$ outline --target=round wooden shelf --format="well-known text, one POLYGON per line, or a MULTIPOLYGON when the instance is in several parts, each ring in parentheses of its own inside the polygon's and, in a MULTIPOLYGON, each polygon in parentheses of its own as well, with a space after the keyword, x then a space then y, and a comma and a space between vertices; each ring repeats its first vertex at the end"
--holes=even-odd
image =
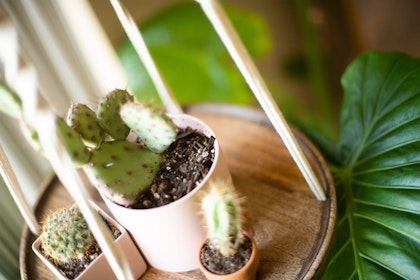
MULTIPOLYGON (((320 277, 325 266, 332 241, 336 218, 336 201, 334 185, 327 166, 319 152, 304 135, 294 129, 295 136, 326 191, 327 201, 321 202, 316 200, 279 136, 273 129, 269 121, 262 112, 242 107, 220 104, 201 104, 187 107, 186 112, 201 119, 212 127, 218 137, 223 154, 226 159, 237 190, 246 198, 245 204, 247 221, 246 228, 254 234, 261 256, 260 266, 257 275, 257 279, 311 279, 320 277)), ((22 235, 20 257, 22 279, 55 279, 32 251, 31 246, 36 237, 25 227, 22 235)), ((54 179, 46 189, 37 205, 36 214, 39 220, 48 212, 61 206, 72 204, 73 200, 58 180, 54 179)), ((150 267, 141 279, 205 279, 199 270, 182 273, 171 273, 160 271, 150 267)), ((90 192, 98 204, 106 208, 96 190, 92 188, 90 192)))

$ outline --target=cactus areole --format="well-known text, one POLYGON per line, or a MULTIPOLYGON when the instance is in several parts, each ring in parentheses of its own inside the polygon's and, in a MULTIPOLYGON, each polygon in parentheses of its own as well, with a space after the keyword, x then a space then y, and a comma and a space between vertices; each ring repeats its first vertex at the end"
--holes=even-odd
POLYGON ((126 90, 117 89, 100 99, 98 107, 94 110, 83 104, 75 104, 70 108, 67 118, 67 128, 59 120, 58 127, 62 140, 66 147, 76 166, 83 168, 90 180, 105 197, 117 204, 131 208, 152 208, 162 206, 172 202, 184 196, 194 189, 210 170, 214 160, 214 139, 190 128, 179 129, 166 114, 160 111, 140 103, 135 102, 133 98, 126 90))

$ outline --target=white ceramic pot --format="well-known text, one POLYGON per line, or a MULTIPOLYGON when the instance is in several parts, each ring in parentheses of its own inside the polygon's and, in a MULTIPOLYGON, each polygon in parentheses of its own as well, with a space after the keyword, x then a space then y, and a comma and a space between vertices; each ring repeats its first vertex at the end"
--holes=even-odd
MULTIPOLYGON (((147 268, 147 264, 141 255, 136 245, 133 241, 126 229, 125 229, 97 206, 93 204, 100 214, 102 216, 116 227, 118 228, 121 234, 115 241, 122 250, 129 264, 135 279, 139 279, 143 275, 147 268)), ((89 265, 75 280, 89 280, 94 279, 113 280, 117 280, 117 278, 103 253, 102 253, 93 261, 89 265)), ((41 241, 39 236, 32 245, 32 248, 35 253, 59 280, 68 280, 68 278, 52 263, 41 253, 40 249, 41 241)))
POLYGON ((198 119, 189 115, 179 114, 181 115, 170 115, 173 121, 178 127, 183 128, 190 127, 202 132, 206 136, 212 136, 216 138, 214 143, 215 157, 213 164, 207 175, 197 187, 190 193, 178 200, 162 207, 147 209, 131 209, 115 204, 103 196, 103 199, 118 222, 128 230, 140 249, 146 259, 150 265, 158 269, 171 272, 181 272, 197 269, 199 265, 196 257, 202 241, 205 237, 205 232, 203 229, 200 214, 200 193, 205 190, 209 181, 213 179, 232 180, 227 167, 221 155, 220 148, 216 137, 214 133, 205 123, 198 119))

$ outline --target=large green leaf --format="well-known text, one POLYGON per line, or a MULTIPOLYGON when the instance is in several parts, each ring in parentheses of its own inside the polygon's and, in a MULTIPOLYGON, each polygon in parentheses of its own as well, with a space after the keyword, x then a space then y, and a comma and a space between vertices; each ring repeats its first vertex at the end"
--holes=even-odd
POLYGON ((345 93, 341 117, 341 141, 339 145, 340 154, 336 158, 341 164, 332 166, 337 190, 338 206, 338 221, 337 238, 332 257, 323 278, 330 279, 420 279, 420 60, 412 58, 407 55, 396 53, 369 52, 358 59, 348 68, 342 79, 343 88, 345 93))
MULTIPOLYGON (((207 101, 236 103, 243 104, 254 104, 254 98, 245 81, 237 69, 215 31, 198 4, 191 2, 170 7, 143 24, 140 27, 146 43, 161 72, 178 100, 181 104, 207 101)), ((226 10, 250 54, 254 57, 258 57, 267 53, 271 46, 271 37, 265 21, 255 13, 228 6, 226 10)), ((121 61, 128 78, 129 85, 139 99, 143 101, 157 101, 158 97, 154 86, 133 48, 130 42, 125 42, 120 49, 119 53, 121 61)))

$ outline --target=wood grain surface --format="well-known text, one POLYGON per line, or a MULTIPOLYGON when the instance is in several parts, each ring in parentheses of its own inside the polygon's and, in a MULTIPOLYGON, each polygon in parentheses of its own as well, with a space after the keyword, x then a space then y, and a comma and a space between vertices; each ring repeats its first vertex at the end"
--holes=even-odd
MULTIPOLYGON (((257 275, 257 279, 310 279, 319 277, 322 273, 333 237, 336 215, 336 206, 335 189, 330 174, 322 157, 312 144, 299 132, 294 130, 297 139, 325 189, 328 199, 324 202, 317 201, 278 135, 272 128, 262 112, 234 106, 210 104, 187 107, 187 112, 198 117, 211 126, 218 137, 223 155, 226 159, 236 187, 246 199, 244 204, 246 209, 246 228, 254 234, 261 256, 260 266, 257 275)), ((54 279, 52 275, 31 250, 31 245, 35 238, 26 227, 22 234, 20 258, 22 279, 54 279)), ((39 220, 48 212, 61 206, 73 203, 71 197, 58 180, 54 179, 46 190, 38 204, 36 214, 39 220)), ((183 273, 167 273, 150 267, 141 279, 205 279, 199 270, 183 273)), ((105 207, 95 189, 89 190, 99 205, 105 207)))

